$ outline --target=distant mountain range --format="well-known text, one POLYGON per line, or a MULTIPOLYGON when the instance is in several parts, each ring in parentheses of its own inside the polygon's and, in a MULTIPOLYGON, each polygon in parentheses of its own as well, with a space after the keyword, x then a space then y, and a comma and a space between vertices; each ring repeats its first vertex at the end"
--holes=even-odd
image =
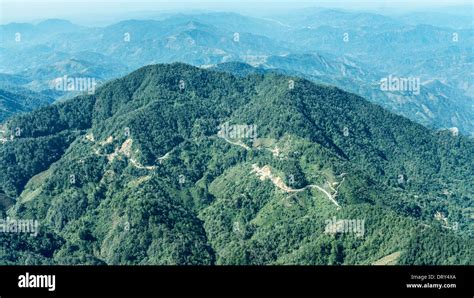
POLYGON ((207 67, 221 63, 236 61, 267 69, 276 68, 289 74, 299 75, 317 82, 333 85, 362 96, 394 112, 427 126, 438 129, 456 128, 463 134, 470 136, 474 134, 474 112, 473 63, 472 46, 474 42, 473 30, 461 16, 457 21, 440 23, 448 16, 435 14, 429 23, 427 14, 392 18, 371 13, 359 13, 337 10, 309 9, 265 18, 248 17, 232 13, 177 14, 162 15, 153 20, 127 20, 103 28, 78 26, 63 20, 48 20, 35 25, 14 23, 0 26, 1 45, 0 50, 0 72, 16 77, 18 86, 64 99, 74 95, 51 89, 51 81, 62 76, 95 78, 99 85, 108 80, 119 77, 143 65, 178 61, 207 67), (421 82, 420 93, 381 90, 380 81, 390 76, 400 78, 416 78, 421 82))

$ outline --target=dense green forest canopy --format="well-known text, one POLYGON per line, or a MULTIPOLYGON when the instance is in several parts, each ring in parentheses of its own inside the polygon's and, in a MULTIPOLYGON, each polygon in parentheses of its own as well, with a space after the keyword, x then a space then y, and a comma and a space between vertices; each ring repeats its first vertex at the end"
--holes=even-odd
POLYGON ((304 79, 272 73, 247 73, 237 76, 224 72, 202 69, 179 63, 146 66, 124 77, 105 84, 92 95, 84 95, 11 118, 4 125, 14 136, 0 146, 0 216, 5 217, 40 220, 41 228, 37 237, 20 234, 0 234, 0 264, 371 264, 379 262, 390 264, 473 264, 472 214, 473 194, 474 145, 472 140, 446 132, 435 132, 338 88, 318 85, 304 79), (327 234, 327 221, 334 218, 338 221, 363 223, 363 237, 349 229, 327 234), (225 123, 230 127, 250 127, 256 131, 256 135, 218 133, 225 123))

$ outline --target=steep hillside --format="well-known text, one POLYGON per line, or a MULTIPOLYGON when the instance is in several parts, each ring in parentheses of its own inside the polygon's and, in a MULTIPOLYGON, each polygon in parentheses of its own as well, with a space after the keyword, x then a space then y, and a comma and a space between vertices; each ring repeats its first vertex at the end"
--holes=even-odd
POLYGON ((21 87, 5 86, 4 88, 0 87, 0 124, 6 119, 14 114, 31 111, 39 107, 44 106, 51 104, 54 100, 50 97, 21 87))
POLYGON ((0 211, 13 218, 40 219, 41 231, 37 238, 15 234, 1 234, 0 264, 78 264, 373 264, 391 254, 398 257, 390 263, 409 264, 472 264, 472 223, 465 211, 472 207, 473 191, 473 141, 447 132, 434 132, 409 120, 393 114, 353 94, 298 78, 271 73, 236 76, 182 64, 146 66, 124 77, 105 84, 92 95, 82 96, 13 118, 7 122, 7 129, 20 128, 22 133, 0 146, 0 195, 15 199, 14 205, 0 211))
POLYGON ((336 86, 346 91, 360 95, 392 112, 405 117, 433 129, 455 128, 462 134, 473 137, 474 127, 474 111, 471 98, 458 90, 438 80, 433 80, 419 83, 419 92, 387 91, 381 89, 381 79, 390 77, 387 73, 379 72, 346 58, 338 58, 327 55, 307 55, 270 56, 264 59, 253 69, 247 64, 236 62, 229 62, 206 67, 238 75, 245 75, 251 73, 264 73, 273 72, 302 77, 321 84, 336 86))

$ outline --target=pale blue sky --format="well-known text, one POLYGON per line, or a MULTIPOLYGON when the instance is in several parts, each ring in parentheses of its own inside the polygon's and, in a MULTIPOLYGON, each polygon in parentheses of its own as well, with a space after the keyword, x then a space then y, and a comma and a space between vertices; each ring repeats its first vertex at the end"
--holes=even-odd
POLYGON ((445 6, 468 6, 472 7, 472 0, 321 0, 307 1, 275 0, 241 0, 237 1, 225 0, 214 1, 204 0, 170 1, 164 0, 142 0, 138 1, 128 0, 115 1, 111 0, 96 1, 92 0, 73 1, 63 0, 0 0, 0 23, 36 21, 49 18, 62 18, 81 23, 90 23, 99 20, 106 22, 112 22, 117 19, 126 19, 128 15, 135 17, 142 12, 161 12, 181 10, 210 10, 231 11, 256 14, 261 13, 268 13, 306 7, 328 7, 363 10, 377 10, 389 13, 404 10, 428 10, 439 9, 445 6))

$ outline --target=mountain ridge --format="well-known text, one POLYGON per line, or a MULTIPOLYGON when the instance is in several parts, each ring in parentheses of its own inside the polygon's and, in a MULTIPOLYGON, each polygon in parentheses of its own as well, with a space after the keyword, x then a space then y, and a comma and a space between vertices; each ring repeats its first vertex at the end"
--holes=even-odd
POLYGON ((398 263, 417 263, 463 264, 472 262, 472 255, 458 247, 468 247, 472 241, 467 236, 472 227, 462 213, 472 195, 471 180, 473 142, 464 137, 432 131, 407 119, 393 114, 357 96, 333 87, 325 87, 300 78, 271 73, 237 76, 198 68, 180 63, 145 66, 122 78, 111 81, 98 88, 95 94, 82 96, 9 119, 7 127, 21 127, 22 134, 0 147, 0 164, 9 171, 0 175, 0 192, 17 198, 14 206, 5 212, 12 217, 39 218, 44 226, 39 236, 43 243, 39 248, 21 247, 19 243, 33 241, 8 235, 0 235, 9 247, 0 258, 2 263, 29 263, 34 256, 36 263, 84 264, 370 264, 387 255, 402 250, 398 263), (365 239, 351 234, 324 234, 324 221, 333 217, 366 220, 365 239), (252 137, 227 135, 235 145, 218 136, 218 129, 224 124, 255 128, 258 134, 252 137), (449 228, 454 220, 459 222, 459 231, 443 228, 433 215, 436 211, 445 213, 449 228), (271 171, 273 180, 261 179, 251 171, 254 165, 271 171), (435 240, 429 231, 419 238, 421 223, 428 223, 439 238, 435 240), (437 182, 443 180, 451 192, 449 200, 444 200, 437 182), (284 189, 277 189, 273 183, 303 190, 292 195, 284 189), (328 200, 327 194, 334 196, 341 209, 328 200), (12 163, 11 155, 23 161, 21 165, 12 163), (420 245, 433 247, 430 251, 420 250, 420 245), (328 193, 316 188, 304 188, 312 183, 328 193), (41 150, 28 151, 35 145, 41 150), (51 157, 38 164, 46 155, 51 157))

